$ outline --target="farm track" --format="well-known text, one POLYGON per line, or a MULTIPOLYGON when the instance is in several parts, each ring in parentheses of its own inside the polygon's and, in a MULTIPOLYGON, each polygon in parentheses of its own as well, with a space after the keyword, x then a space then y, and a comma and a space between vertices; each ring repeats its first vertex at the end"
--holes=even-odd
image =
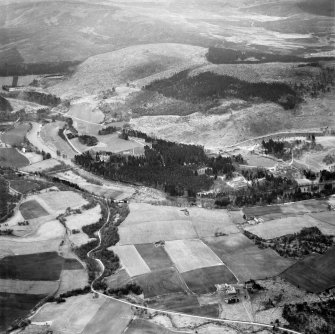
MULTIPOLYGON (((97 280, 102 276, 105 268, 101 260, 95 258, 91 256, 93 252, 97 250, 101 245, 102 240, 101 235, 101 231, 108 222, 110 215, 110 211, 108 207, 108 215, 106 221, 103 226, 99 229, 98 234, 99 244, 95 248, 91 250, 87 253, 87 257, 88 257, 97 261, 102 270, 99 276, 95 278, 90 287, 92 292, 98 294, 98 295, 108 299, 140 309, 172 316, 174 315, 187 317, 195 319, 199 319, 209 321, 224 323, 251 325, 272 329, 274 325, 249 321, 233 320, 216 318, 185 314, 185 313, 156 309, 137 304, 124 300, 109 296, 94 289, 94 285, 97 280)), ((297 334, 302 334, 296 331, 280 327, 278 328, 288 333, 297 334)), ((247 314, 250 316, 248 311, 247 314)))

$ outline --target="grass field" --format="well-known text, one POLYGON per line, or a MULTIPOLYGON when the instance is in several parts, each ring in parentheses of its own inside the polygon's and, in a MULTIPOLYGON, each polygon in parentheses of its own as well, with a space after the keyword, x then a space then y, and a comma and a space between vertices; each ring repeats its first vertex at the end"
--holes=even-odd
POLYGON ((33 164, 26 167, 22 168, 23 171, 30 172, 38 172, 45 171, 51 168, 53 168, 57 166, 61 166, 61 163, 58 161, 54 159, 47 159, 33 164))
POLYGON ((169 256, 176 266, 179 272, 183 273, 191 270, 208 267, 215 266, 219 266, 223 264, 219 257, 207 246, 200 240, 177 240, 165 242, 165 249, 169 256))
POLYGON ((335 248, 332 248, 326 253, 322 255, 318 255, 314 254, 309 256, 298 262, 281 274, 281 277, 298 287, 314 293, 319 293, 327 289, 335 286, 335 248))
MULTIPOLYGON (((71 333, 81 333, 94 317, 100 308, 105 302, 105 298, 100 298, 94 299, 92 294, 87 294, 74 297, 68 298, 65 303, 50 303, 46 305, 36 314, 31 318, 32 322, 44 322, 48 321, 52 322, 52 326, 49 329, 56 333, 64 332, 71 333)), ((109 319, 114 318, 109 315, 109 319)))
POLYGON ((290 260, 280 257, 276 252, 271 249, 260 249, 250 240, 242 234, 233 234, 233 235, 214 238, 207 238, 205 242, 221 259, 227 266, 237 277, 240 281, 246 281, 250 279, 262 279, 268 277, 272 277, 277 275, 285 270, 294 263, 290 260))
POLYGON ((148 273, 150 272, 150 269, 146 263, 140 255, 136 249, 134 245, 127 245, 125 246, 116 246, 109 248, 111 250, 117 254, 119 256, 121 264, 125 267, 126 270, 131 277, 148 273))
POLYGON ((138 252, 150 269, 150 270, 154 271, 155 270, 159 270, 173 266, 173 264, 163 247, 157 247, 153 244, 151 243, 149 244, 145 244, 135 245, 136 248, 138 252))
POLYGON ((126 328, 130 321, 134 317, 130 306, 128 305, 110 300, 106 300, 100 307, 91 320, 85 327, 81 334, 97 334, 108 333, 123 334, 126 328))
POLYGON ((24 219, 28 220, 38 218, 45 216, 47 216, 49 213, 35 200, 29 200, 21 204, 20 209, 21 213, 24 218, 24 219))
POLYGON ((17 168, 21 168, 29 165, 29 160, 21 154, 14 148, 0 148, 0 166, 5 167, 17 168))
POLYGON ((25 316, 39 301, 46 296, 36 295, 16 294, 0 293, 0 306, 1 304, 0 313, 0 332, 4 333, 6 329, 10 326, 10 324, 18 318, 25 316))
POLYGON ((43 253, 5 257, 0 260, 0 278, 7 279, 27 280, 38 281, 53 281, 59 279, 63 264, 64 260, 55 252, 49 252, 47 253, 43 253))
POLYGON ((14 180, 11 180, 10 183, 11 188, 12 188, 19 192, 23 194, 26 194, 30 192, 40 190, 46 188, 50 186, 50 184, 26 179, 18 179, 14 180))
POLYGON ((96 206, 90 209, 83 211, 79 214, 73 214, 69 216, 66 217, 66 224, 69 229, 80 229, 84 226, 93 224, 94 223, 98 222, 101 216, 101 209, 100 205, 96 205, 96 206))
POLYGON ((105 278, 105 281, 109 288, 116 289, 117 289, 124 286, 130 282, 131 281, 131 277, 130 277, 125 269, 120 269, 118 272, 110 276, 105 278))
POLYGON ((76 289, 81 288, 83 288, 88 285, 88 276, 87 272, 83 269, 71 270, 66 270, 66 269, 61 272, 60 278, 60 282, 59 287, 57 291, 57 295, 76 289))
POLYGON ((37 200, 41 201, 47 207, 49 212, 54 212, 56 213, 64 211, 69 207, 72 209, 80 208, 83 205, 88 203, 79 193, 71 191, 51 191, 45 192, 37 195, 37 200))
POLYGON ((229 269, 224 265, 218 265, 220 266, 215 266, 197 269, 182 273, 182 277, 189 288, 194 292, 198 294, 202 294, 214 292, 216 291, 215 284, 223 284, 225 283, 230 284, 238 282, 235 277, 229 269))
POLYGON ((4 133, 1 137, 1 141, 9 145, 17 145, 21 144, 24 140, 25 136, 30 128, 29 124, 25 123, 27 124, 20 124, 18 125, 14 128, 4 133))
MULTIPOLYGON (((174 334, 175 332, 176 331, 171 331, 163 327, 145 320, 141 319, 134 319, 127 328, 124 334, 158 334, 156 333, 165 334, 174 334)), ((178 331, 180 333, 184 333, 179 331, 178 331)))
POLYGON ((144 292, 144 298, 150 298, 173 293, 184 292, 186 288, 177 271, 173 268, 167 268, 169 269, 158 270, 144 275, 138 276, 134 278, 135 282, 141 286, 144 292))
POLYGON ((304 228, 308 227, 319 226, 323 224, 308 215, 302 215, 304 216, 286 217, 284 218, 271 220, 260 224, 244 228, 248 231, 258 236, 263 239, 272 239, 277 238, 282 236, 296 233, 300 232, 304 228))

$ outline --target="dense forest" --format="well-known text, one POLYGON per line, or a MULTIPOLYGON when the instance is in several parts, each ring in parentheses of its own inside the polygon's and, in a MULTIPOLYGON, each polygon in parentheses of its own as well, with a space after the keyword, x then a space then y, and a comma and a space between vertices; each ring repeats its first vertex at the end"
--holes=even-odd
POLYGON ((9 210, 8 203, 9 198, 8 189, 8 183, 4 178, 0 176, 0 222, 2 218, 8 214, 8 208, 9 210))
POLYGON ((304 228, 298 233, 293 234, 284 236, 270 240, 265 240, 255 235, 250 232, 245 230, 244 233, 249 239, 253 240, 258 247, 262 249, 267 248, 271 248, 275 250, 280 256, 294 258, 302 258, 312 253, 325 254, 333 244, 333 236, 324 235, 317 227, 311 227, 309 228, 304 228))
POLYGON ((289 322, 289 328, 293 329, 302 333, 315 334, 333 334, 335 326, 335 299, 328 299, 330 300, 311 303, 307 303, 307 302, 295 304, 285 304, 283 310, 283 318, 289 322))
MULTIPOLYGON (((198 175, 197 169, 201 167, 206 167, 211 174, 216 175, 220 172, 224 174, 235 170, 235 165, 243 160, 242 156, 208 158, 205 153, 203 147, 199 146, 182 144, 151 138, 145 135, 145 139, 152 142, 152 147, 145 146, 145 150, 144 155, 139 157, 118 155, 110 153, 110 157, 106 162, 101 160, 98 152, 95 156, 87 152, 81 155, 75 156, 75 162, 92 172, 96 173, 110 179, 126 182, 143 184, 161 189, 174 196, 180 196, 186 194, 189 196, 195 196, 198 192, 209 189, 213 183, 213 179, 206 175, 198 175)), ((145 134, 125 131, 121 132, 125 135, 134 134, 144 137, 145 134)))
POLYGON ((1 96, 0 97, 0 112, 11 112, 13 109, 11 105, 8 100, 1 96))
POLYGON ((301 97, 287 84, 276 82, 271 83, 259 82, 254 83, 243 81, 231 76, 221 75, 209 72, 201 73, 195 76, 189 76, 189 71, 183 71, 169 78, 158 80, 146 86, 145 89, 152 91, 156 91, 167 97, 194 103, 200 103, 208 101, 212 102, 208 107, 213 107, 218 105, 220 99, 225 98, 239 98, 247 101, 254 100, 265 101, 277 103, 287 109, 292 109, 302 101, 301 97))
POLYGON ((37 74, 35 75, 44 74, 52 74, 65 73, 69 73, 73 71, 75 67, 81 63, 80 61, 62 61, 64 62, 36 63, 17 63, 13 64, 9 63, 4 63, 0 65, 0 76, 28 75, 37 74))

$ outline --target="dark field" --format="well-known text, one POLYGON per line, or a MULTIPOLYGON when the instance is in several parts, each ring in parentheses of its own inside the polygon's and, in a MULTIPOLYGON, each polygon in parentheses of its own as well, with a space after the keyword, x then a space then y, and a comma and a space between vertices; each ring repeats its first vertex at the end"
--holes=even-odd
POLYGON ((268 206, 250 207, 245 207, 243 210, 244 214, 248 217, 253 216, 257 216, 257 217, 270 214, 280 214, 282 213, 282 209, 281 211, 280 206, 275 205, 273 206, 268 206))
POLYGON ((14 180, 11 180, 10 182, 11 188, 23 194, 26 194, 30 192, 40 190, 45 188, 49 186, 50 185, 46 184, 40 182, 22 179, 18 179, 14 180))
POLYGON ((0 166, 6 167, 17 168, 21 168, 29 165, 29 160, 24 157, 24 156, 17 152, 17 150, 13 148, 0 148, 0 166))
POLYGON ((208 238, 205 242, 235 274, 241 281, 246 281, 250 279, 262 279, 278 275, 292 265, 294 261, 280 257, 273 249, 260 249, 250 240, 242 234, 236 234, 226 237, 208 238))
POLYGON ((64 259, 55 252, 49 252, 45 253, 31 254, 28 255, 12 256, 5 257, 0 260, 0 278, 7 279, 30 280, 52 281, 60 279, 59 278, 62 270, 64 259))
POLYGON ((156 333, 165 334, 171 334, 175 333, 165 328, 151 323, 145 320, 139 319, 134 319, 124 333, 125 334, 158 334, 156 333))
POLYGON ((335 286, 335 248, 333 248, 326 253, 322 255, 312 255, 307 257, 301 261, 298 262, 283 273, 282 273, 281 277, 298 287, 310 292, 319 293, 327 289, 335 286))
POLYGON ((35 200, 30 200, 26 202, 25 202, 20 206, 20 210, 23 217, 28 220, 31 219, 37 218, 48 215, 48 212, 35 200))
POLYGON ((238 282, 234 276, 226 266, 222 265, 220 266, 216 266, 198 269, 186 272, 181 274, 186 284, 193 292, 201 294, 210 293, 216 291, 215 284, 220 284, 227 283, 229 284, 238 282))
POLYGON ((66 258, 65 260, 64 258, 63 270, 76 270, 83 269, 83 267, 81 263, 77 260, 72 258, 66 258))
POLYGON ((0 333, 2 333, 10 326, 12 322, 21 317, 23 317, 41 300, 46 296, 40 295, 13 294, 4 293, 0 293, 0 333))
POLYGON ((25 136, 28 131, 30 127, 29 124, 21 124, 15 128, 10 130, 2 135, 0 140, 7 144, 12 146, 13 145, 17 145, 21 144, 24 140, 25 136))
POLYGON ((173 268, 169 268, 163 270, 152 272, 147 274, 141 275, 135 278, 136 283, 140 285, 143 289, 145 298, 150 298, 161 295, 175 293, 184 291, 184 284, 181 280, 177 271, 173 268))
POLYGON ((121 270, 117 272, 117 273, 105 278, 105 282, 106 282, 109 288, 113 289, 117 289, 123 287, 130 282, 131 282, 131 278, 128 274, 125 269, 121 269, 121 270))
POLYGON ((173 264, 165 251, 163 247, 155 247, 154 244, 150 243, 151 244, 143 244, 135 245, 136 248, 146 263, 152 271, 157 270, 168 268, 173 266, 173 264))

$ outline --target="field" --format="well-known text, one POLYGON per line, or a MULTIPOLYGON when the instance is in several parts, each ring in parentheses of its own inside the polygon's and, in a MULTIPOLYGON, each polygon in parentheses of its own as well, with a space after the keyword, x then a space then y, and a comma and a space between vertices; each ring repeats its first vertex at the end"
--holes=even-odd
POLYGON ((174 240, 193 239, 212 236, 217 232, 228 234, 239 232, 226 210, 217 211, 195 208, 188 208, 188 215, 183 209, 178 207, 160 206, 141 203, 130 203, 130 213, 119 228, 120 240, 120 245, 131 244, 138 244, 154 242, 161 240, 174 240), (132 227, 136 226, 136 230, 132 227))
MULTIPOLYGON (((48 328, 56 333, 62 332, 93 334, 104 333, 110 330, 114 334, 122 334, 128 323, 132 317, 132 313, 129 306, 103 298, 93 298, 93 294, 84 295, 68 298, 66 302, 58 304, 54 303, 50 303, 46 305, 32 318, 32 322, 43 322, 50 321, 52 327, 48 328)), ((29 328, 22 333, 29 333, 29 328)))
POLYGON ((233 234, 233 235, 214 238, 207 238, 205 242, 220 258, 234 274, 239 280, 244 281, 251 279, 261 279, 275 276, 282 272, 294 263, 287 259, 282 258, 274 251, 270 249, 260 249, 250 240, 242 234, 233 234))
POLYGON ((65 123, 64 122, 56 121, 58 122, 53 122, 45 125, 41 128, 40 132, 40 136, 44 143, 48 146, 55 152, 58 150, 63 154, 64 154, 69 158, 73 158, 76 153, 70 146, 67 142, 62 139, 58 134, 58 130, 63 127, 65 123))
POLYGON ((12 146, 21 144, 25 138, 25 136, 30 128, 29 124, 20 124, 13 129, 12 129, 6 132, 1 136, 0 140, 5 143, 12 146))
POLYGON ((36 200, 29 200, 21 204, 20 209, 21 213, 24 218, 24 219, 28 220, 41 217, 46 216, 49 214, 36 200))
POLYGON ((145 298, 150 298, 154 297, 173 293, 184 292, 186 289, 185 283, 182 280, 177 270, 173 268, 166 268, 168 269, 158 270, 144 275, 138 276, 134 278, 135 282, 141 286, 143 290, 145 298))
POLYGON ((53 281, 59 279, 63 264, 63 258, 59 256, 56 252, 50 252, 46 253, 43 253, 5 257, 0 260, 0 278, 6 279, 31 280, 37 281, 41 280, 46 281, 53 281))
POLYGON ((287 217, 279 219, 276 219, 255 225, 250 227, 247 227, 244 229, 258 236, 263 239, 272 239, 291 234, 298 233, 304 228, 316 226, 320 228, 321 231, 329 231, 329 228, 335 232, 335 228, 329 227, 326 224, 319 221, 308 215, 302 215, 294 217, 287 217))
POLYGON ((211 293, 216 291, 215 284, 222 284, 226 283, 229 284, 236 283, 237 280, 230 270, 224 265, 217 265, 219 266, 214 266, 203 268, 193 270, 182 273, 182 277, 190 290, 198 294, 202 294, 211 293))
MULTIPOLYGON (((124 334, 158 334, 156 333, 165 334, 174 334, 175 332, 176 331, 171 331, 167 329, 162 326, 157 325, 145 320, 139 319, 134 319, 127 328, 124 334)), ((178 331, 178 333, 184 333, 179 331, 178 331)))
POLYGON ((59 283, 56 281, 48 281, 34 280, 30 281, 26 280, 0 279, 0 293, 13 293, 18 294, 41 295, 47 295, 54 292, 58 289, 59 283))
POLYGON ((61 166, 61 163, 58 161, 54 159, 47 159, 33 164, 29 166, 22 168, 23 171, 28 172, 38 172, 45 171, 49 169, 53 168, 57 166, 61 166))
POLYGON ((177 240, 173 241, 169 241, 165 243, 165 249, 171 259, 175 264, 179 272, 183 273, 189 271, 196 269, 215 266, 219 266, 223 264, 216 254, 201 241, 199 240, 177 240))
POLYGON ((166 268, 174 266, 173 265, 173 264, 163 247, 157 247, 153 244, 149 243, 150 244, 143 244, 135 245, 136 249, 147 265, 152 271, 166 268))
POLYGON ((122 266, 124 266, 127 272, 131 277, 144 274, 150 272, 150 270, 146 263, 140 255, 136 249, 134 245, 127 245, 125 246, 118 246, 110 247, 109 250, 111 250, 119 256, 122 266))
POLYGON ((1 307, 0 312, 0 333, 4 332, 11 323, 18 318, 26 315, 39 301, 46 296, 37 295, 15 294, 0 293, 0 303, 1 307))
POLYGON ((117 289, 124 286, 131 281, 131 277, 130 277, 125 269, 121 269, 117 271, 117 272, 110 276, 105 278, 104 280, 108 286, 108 287, 113 289, 117 289))
POLYGON ((29 160, 21 154, 14 148, 0 148, 0 166, 5 167, 17 168, 21 168, 29 165, 29 160))
POLYGON ((60 282, 59 287, 57 291, 57 295, 76 289, 81 288, 83 288, 88 285, 88 276, 87 272, 83 269, 68 270, 64 269, 63 269, 60 276, 60 282))
POLYGON ((97 108, 98 102, 98 101, 87 98, 81 100, 77 100, 71 105, 69 110, 67 114, 68 115, 76 120, 77 118, 81 120, 86 121, 89 123, 100 123, 104 121, 104 116, 103 112, 99 109, 97 108))
POLYGON ((318 293, 335 286, 335 248, 332 248, 326 253, 322 255, 310 255, 292 266, 282 273, 281 277, 300 288, 311 292, 318 293))
POLYGON ((16 180, 11 180, 10 183, 11 188, 23 194, 26 194, 30 192, 40 190, 49 186, 51 185, 49 184, 41 182, 25 179, 14 179, 16 180))

